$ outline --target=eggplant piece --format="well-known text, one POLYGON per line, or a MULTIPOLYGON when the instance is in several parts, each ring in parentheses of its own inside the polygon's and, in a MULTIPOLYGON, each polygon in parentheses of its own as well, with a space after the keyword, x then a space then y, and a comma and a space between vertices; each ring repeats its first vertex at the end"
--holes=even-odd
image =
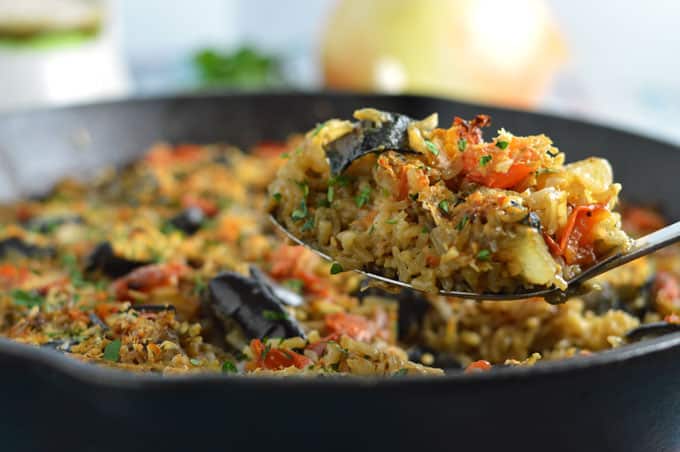
POLYGON ((14 253, 22 255, 29 258, 47 258, 54 257, 56 253, 55 249, 50 247, 42 247, 28 243, 17 237, 11 237, 0 241, 0 258, 4 258, 14 253))
POLYGON ((377 287, 369 287, 368 289, 362 290, 356 294, 361 301, 367 296, 376 296, 391 299, 398 303, 398 339, 403 342, 407 342, 412 341, 417 338, 425 315, 429 307, 429 302, 425 296, 420 292, 410 289, 403 289, 395 293, 387 291, 377 287))
POLYGON ((142 266, 151 264, 151 262, 143 261, 135 261, 120 257, 115 254, 113 248, 109 242, 103 242, 95 247, 86 260, 85 272, 92 272, 98 270, 102 272, 103 274, 112 278, 117 278, 125 275, 137 268, 142 266))
POLYGON ((541 223, 540 218, 535 212, 529 212, 529 213, 521 222, 521 224, 531 227, 539 231, 540 233, 542 227, 541 223))
POLYGON ((236 272, 222 272, 208 283, 207 300, 212 312, 224 326, 234 321, 242 329, 247 339, 270 337, 306 337, 302 328, 295 320, 290 318, 284 308, 284 303, 275 293, 271 285, 267 283, 263 274, 254 267, 250 267, 251 277, 246 277, 236 272))
POLYGON ((452 353, 440 352, 425 346, 416 345, 406 350, 410 361, 422 363, 422 357, 426 354, 430 354, 434 357, 434 361, 432 363, 428 363, 427 365, 440 368, 446 371, 459 370, 463 370, 464 366, 460 362, 452 353))
POLYGON ((331 175, 336 176, 340 174, 354 161, 367 154, 392 150, 411 153, 416 152, 409 148, 407 128, 413 119, 402 114, 383 112, 385 119, 378 125, 368 121, 361 121, 357 123, 352 131, 327 144, 325 150, 329 162, 331 175))
POLYGON ((168 224, 188 235, 192 235, 199 230, 202 224, 205 219, 205 215, 202 209, 195 207, 189 207, 184 210, 169 220, 168 219, 168 224))
POLYGON ((82 217, 78 215, 64 215, 66 216, 52 217, 40 217, 32 218, 24 223, 22 224, 28 229, 43 234, 47 234, 49 233, 59 226, 70 223, 75 224, 81 224, 85 222, 82 217))
POLYGON ((680 326, 679 324, 662 321, 663 322, 657 322, 641 325, 629 331, 625 336, 628 343, 636 342, 641 340, 655 338, 664 335, 674 333, 680 331, 680 326))

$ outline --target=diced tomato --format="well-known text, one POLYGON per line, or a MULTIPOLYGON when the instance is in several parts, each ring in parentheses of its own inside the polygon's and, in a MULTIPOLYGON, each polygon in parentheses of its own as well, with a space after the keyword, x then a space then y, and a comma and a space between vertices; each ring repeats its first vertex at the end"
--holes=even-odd
POLYGON ((95 305, 94 311, 99 318, 103 321, 110 315, 119 312, 120 308, 120 303, 108 302, 102 302, 95 305))
POLYGON ((153 166, 161 166, 176 163, 186 163, 198 160, 202 154, 202 146, 186 144, 175 146, 174 148, 164 144, 160 144, 153 147, 146 155, 145 160, 153 166))
POLYGON ((25 268, 18 268, 11 264, 0 264, 0 287, 6 290, 17 286, 23 283, 27 279, 29 275, 29 271, 25 268))
POLYGON ((61 277, 47 283, 36 289, 38 293, 42 295, 46 295, 52 288, 61 288, 65 286, 69 283, 69 278, 65 277, 61 277))
POLYGON ((176 282, 177 278, 185 274, 189 271, 188 267, 182 264, 176 263, 167 263, 165 264, 153 264, 144 266, 136 269, 127 275, 115 280, 112 285, 116 295, 119 300, 126 300, 130 299, 129 290, 144 292, 149 292, 156 288, 170 285, 176 282))
POLYGON ((211 217, 217 214, 219 210, 218 205, 214 201, 204 198, 187 193, 181 198, 181 203, 184 208, 193 207, 201 209, 205 215, 211 217))
POLYGON ((496 149, 494 144, 490 143, 485 149, 469 148, 464 152, 463 159, 463 166, 466 173, 466 179, 479 184, 493 188, 505 189, 509 189, 518 185, 527 178, 530 174, 538 169, 539 163, 538 156, 533 150, 527 149, 514 149, 510 147, 503 151, 496 149), (494 164, 493 157, 502 152, 505 158, 512 158, 514 162, 507 171, 503 173, 491 170, 494 164), (482 159, 492 159, 486 164, 491 168, 485 169, 486 165, 482 165, 482 159))
POLYGON ((438 266, 440 262, 440 257, 435 255, 428 255, 425 260, 426 260, 426 265, 431 268, 438 266))
POLYGON ((492 366, 490 362, 485 360, 479 360, 471 363, 465 368, 465 373, 473 373, 486 371, 491 370, 492 366))
POLYGON ((85 323, 89 323, 89 318, 87 314, 85 312, 78 309, 69 309, 67 313, 68 313, 69 318, 73 321, 79 321, 85 323))
POLYGON ((273 348, 267 349, 260 339, 253 339, 250 344, 250 348, 254 356, 253 360, 246 364, 246 369, 251 371, 256 369, 279 370, 293 366, 299 369, 303 369, 313 363, 311 360, 305 356, 290 350, 285 350, 277 348, 273 348))
POLYGON ((326 345, 327 347, 328 342, 333 341, 337 341, 340 336, 338 333, 333 333, 323 338, 316 342, 309 344, 306 348, 306 350, 310 350, 314 352, 319 357, 321 357, 325 351, 326 345))
POLYGON ((256 145, 251 151, 251 154, 260 157, 268 158, 269 157, 276 157, 287 151, 288 147, 285 143, 274 141, 269 140, 265 140, 256 145))
POLYGON ((635 206, 625 207, 622 216, 623 229, 631 233, 642 234, 649 233, 659 229, 665 226, 666 222, 662 215, 650 208, 639 207, 635 206))
POLYGON ((377 326, 372 322, 362 316, 340 312, 326 315, 325 320, 326 329, 329 334, 346 335, 360 341, 369 341, 377 334, 377 326))
POLYGON ((270 270, 270 275, 278 280, 293 278, 302 280, 304 284, 304 289, 309 292, 319 296, 329 296, 330 290, 327 281, 311 272, 305 268, 309 266, 309 259, 306 258, 307 253, 312 253, 302 246, 296 246, 282 245, 272 254, 271 258, 272 266, 270 270))
POLYGON ((676 303, 680 302, 680 284, 674 275, 665 271, 659 271, 656 276, 652 287, 652 291, 655 296, 655 300, 659 304, 665 305, 670 310, 674 308, 676 303))
POLYGON ((664 321, 670 323, 676 324, 680 324, 680 316, 677 314, 673 313, 664 317, 664 321))
POLYGON ((601 219, 601 216, 606 213, 606 209, 600 204, 592 204, 576 207, 571 213, 564 228, 558 233, 560 249, 563 256, 568 264, 591 264, 595 261, 596 257, 592 246, 593 242, 592 232, 594 228, 601 219))

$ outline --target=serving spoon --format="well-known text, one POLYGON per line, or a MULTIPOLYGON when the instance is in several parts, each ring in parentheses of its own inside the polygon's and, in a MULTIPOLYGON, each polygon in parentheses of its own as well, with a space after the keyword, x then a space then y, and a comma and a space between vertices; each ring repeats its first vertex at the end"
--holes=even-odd
MULTIPOLYGON (((472 292, 439 290, 440 295, 469 299, 502 301, 507 300, 516 300, 540 297, 553 304, 562 303, 572 296, 580 294, 587 290, 583 283, 592 278, 662 248, 680 241, 680 223, 679 221, 640 238, 634 240, 630 250, 624 253, 615 253, 585 270, 567 282, 567 288, 563 290, 556 288, 547 288, 506 294, 502 293, 478 293, 472 292)), ((306 247, 321 257, 332 262, 333 258, 308 244, 297 237, 289 231, 270 214, 270 221, 294 242, 306 247)), ((410 284, 360 269, 352 270, 372 279, 388 284, 414 290, 419 290, 410 284)))

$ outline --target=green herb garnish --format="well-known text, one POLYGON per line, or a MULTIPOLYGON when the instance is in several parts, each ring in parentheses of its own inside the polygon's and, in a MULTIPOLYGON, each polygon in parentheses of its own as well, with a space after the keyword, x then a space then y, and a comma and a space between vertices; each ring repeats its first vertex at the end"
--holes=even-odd
POLYGON ((408 369, 404 368, 402 368, 393 373, 393 376, 402 376, 407 375, 408 371, 408 369))
POLYGON ((113 362, 118 362, 120 357, 120 353, 121 343, 120 339, 115 339, 106 346, 104 350, 103 359, 113 362))
POLYGON ((397 224, 398 220, 393 218, 394 219, 390 219, 386 221, 386 223, 392 225, 397 224))
POLYGON ((477 259, 484 261, 489 260, 491 256, 491 252, 487 249, 481 249, 477 254, 477 259))
POLYGON ((195 366, 199 366, 201 363, 201 361, 200 360, 195 358, 191 358, 190 361, 191 364, 195 366))
POLYGON ((355 200, 357 207, 362 208, 369 201, 371 189, 370 188, 370 187, 365 186, 367 187, 362 188, 360 192, 355 198, 355 200))
POLYGON ((300 203, 300 205, 298 209, 294 210, 291 214, 291 218, 295 221, 299 221, 307 217, 308 211, 305 199, 303 199, 300 203))
POLYGON ((461 232, 466 225, 469 219, 468 215, 466 213, 460 220, 456 226, 456 229, 461 232))
POLYGON ((327 191, 327 199, 329 203, 332 203, 334 199, 334 187, 333 185, 329 185, 327 191))
POLYGON ((467 140, 463 138, 462 138, 457 141, 458 150, 461 152, 465 151, 465 150, 467 146, 467 140))
POLYGON ((423 226, 421 229, 421 233, 424 234, 426 234, 430 232, 429 228, 427 226, 423 226))
POLYGON ((500 141, 496 142, 496 147, 503 150, 507 148, 509 144, 509 142, 505 141, 500 141))
POLYGON ((430 152, 434 155, 436 156, 439 155, 440 151, 434 143, 428 140, 425 140, 425 144, 429 151, 430 152))
POLYGON ((309 218, 303 225, 301 228, 301 232, 305 232, 311 230, 313 230, 314 226, 314 220, 313 218, 309 218))
POLYGON ((281 157, 285 159, 289 158, 290 156, 289 152, 284 152, 280 154, 281 157))
POLYGON ((302 191, 304 196, 307 197, 309 193, 309 187, 306 181, 301 181, 303 182, 297 182, 298 185, 302 191))
POLYGON ((222 366, 222 372, 225 373, 236 373, 238 372, 237 368, 233 362, 229 361, 225 361, 222 366))
POLYGON ((480 158, 480 165, 483 167, 487 165, 492 159, 492 156, 490 155, 485 155, 480 158))
POLYGON ((273 199, 277 202, 280 202, 282 198, 282 197, 281 193, 275 193, 272 195, 273 199))
POLYGON ((268 320, 278 321, 279 320, 284 320, 288 318, 288 314, 284 312, 279 312, 271 310, 263 310, 262 313, 263 317, 268 320))
POLYGON ((223 86, 256 87, 280 85, 284 82, 280 62, 276 58, 259 52, 249 47, 243 47, 233 52, 227 53, 212 49, 206 49, 201 51, 194 56, 193 63, 199 74, 202 84, 209 86, 223 86))
POLYGON ((263 362, 266 358, 271 349, 271 345, 268 342, 266 338, 264 338, 263 341, 266 344, 264 349, 260 357, 260 358, 263 362))
POLYGON ((193 292, 195 295, 199 295, 205 290, 207 286, 201 274, 196 274, 194 277, 194 283, 193 292))
POLYGON ((39 294, 37 292, 20 290, 21 289, 16 289, 11 292, 11 296, 15 305, 24 306, 31 308, 35 306, 38 306, 44 303, 44 298, 39 294))
POLYGON ((303 281, 299 279, 291 278, 292 279, 287 279, 282 282, 283 285, 291 290, 295 292, 300 293, 303 291, 304 285, 304 281, 303 281))
POLYGON ((443 200, 439 202, 438 206, 440 210, 447 214, 449 213, 449 203, 447 200, 443 200))
POLYGON ((325 126, 325 122, 317 124, 317 125, 313 131, 312 134, 313 137, 319 134, 319 133, 325 126))
POLYGON ((333 275, 343 272, 344 270, 342 266, 342 265, 337 262, 333 262, 330 268, 330 274, 333 275))
POLYGON ((317 207, 330 207, 330 205, 329 201, 325 198, 321 198, 317 200, 317 207))
POLYGON ((417 201, 419 195, 417 194, 419 193, 413 193, 409 194, 409 196, 413 201, 417 201))

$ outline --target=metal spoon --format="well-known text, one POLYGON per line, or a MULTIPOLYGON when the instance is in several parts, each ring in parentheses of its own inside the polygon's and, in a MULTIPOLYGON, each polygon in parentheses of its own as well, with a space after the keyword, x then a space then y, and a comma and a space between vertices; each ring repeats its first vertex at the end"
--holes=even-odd
MULTIPOLYGON (((440 290, 438 294, 454 297, 481 300, 516 300, 537 297, 541 297, 554 304, 563 302, 570 297, 588 290, 582 284, 586 281, 607 271, 653 252, 659 249, 680 241, 680 222, 676 222, 634 241, 629 251, 625 253, 616 253, 587 269, 567 282, 568 286, 566 290, 562 290, 555 288, 548 288, 508 294, 498 293, 479 293, 460 291, 452 291, 440 290)), ((333 258, 307 244, 291 233, 270 214, 270 220, 295 243, 305 246, 326 260, 333 261, 333 258)), ((400 287, 418 290, 410 284, 373 273, 355 268, 355 271, 369 278, 400 287)))

